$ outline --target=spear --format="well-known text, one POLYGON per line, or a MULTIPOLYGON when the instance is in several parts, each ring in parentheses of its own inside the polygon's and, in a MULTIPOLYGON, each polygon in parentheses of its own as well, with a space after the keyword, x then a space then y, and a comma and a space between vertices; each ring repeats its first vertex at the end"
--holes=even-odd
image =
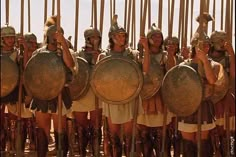
POLYGON ((55 13, 55 0, 52 0, 52 15, 56 14, 55 13))
POLYGON ((159 0, 159 8, 158 21, 158 27, 161 31, 162 29, 162 10, 163 0, 159 0))
POLYGON ((79 0, 76 0, 76 3, 75 8, 76 6, 75 11, 75 34, 74 47, 74 51, 77 51, 77 47, 78 35, 78 24, 79 10, 79 0))
MULTIPOLYGON (((23 49, 22 45, 20 45, 19 64, 20 79, 19 84, 18 102, 17 105, 17 131, 16 148, 16 156, 22 156, 23 152, 22 151, 21 145, 22 147, 21 130, 21 113, 22 97, 23 79, 23 49)), ((20 28, 20 32, 21 36, 23 36, 24 24, 24 0, 21 0, 21 13, 20 28)))
MULTIPOLYGON (((103 30, 103 26, 104 16, 104 7, 105 3, 104 0, 101 0, 100 11, 100 28, 99 29, 102 37, 103 30)), ((101 44, 102 46, 102 42, 101 40, 101 44)))
POLYGON ((30 16, 31 18, 30 14, 31 16, 30 5, 30 0, 28 0, 28 32, 31 32, 31 21, 30 16))
POLYGON ((9 0, 6 0, 5 4, 6 2, 6 25, 10 24, 9 23, 9 0))
POLYGON ((47 0, 45 0, 44 3, 44 24, 46 22, 47 18, 47 2, 48 4, 47 0))
MULTIPOLYGON (((58 96, 58 144, 57 157, 63 157, 62 142, 62 135, 63 137, 62 128, 62 93, 60 92, 58 96)), ((57 28, 57 32, 61 33, 61 17, 60 4, 60 0, 57 0, 57 25, 56 23, 57 28)), ((59 43, 58 42, 58 47, 62 46, 59 43)))

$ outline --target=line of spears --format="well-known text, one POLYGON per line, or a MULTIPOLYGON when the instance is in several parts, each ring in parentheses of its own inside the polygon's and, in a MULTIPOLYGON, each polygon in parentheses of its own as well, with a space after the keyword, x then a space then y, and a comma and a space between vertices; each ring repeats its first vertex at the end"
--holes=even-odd
MULTIPOLYGON (((25 156, 27 138, 29 142, 29 150, 35 152, 29 156, 44 157, 51 156, 49 151, 51 120, 53 121, 55 148, 55 156, 61 157, 78 155, 82 157, 88 156, 127 157, 219 157, 231 157, 235 155, 235 53, 232 45, 233 7, 233 0, 226 0, 225 21, 224 31, 222 18, 221 21, 221 30, 215 30, 215 7, 216 1, 212 0, 213 8, 213 17, 209 12, 210 0, 199 0, 199 15, 195 20, 200 24, 192 36, 192 20, 190 28, 191 47, 187 47, 189 0, 181 0, 180 4, 178 37, 172 35, 174 18, 175 0, 168 0, 168 36, 164 39, 162 31, 162 11, 163 1, 159 0, 158 24, 151 24, 151 0, 140 0, 140 39, 136 45, 136 0, 125 1, 124 20, 124 26, 118 25, 118 16, 116 12, 116 0, 110 0, 110 28, 108 34, 109 44, 107 49, 101 49, 102 41, 105 0, 100 1, 100 24, 98 29, 97 12, 97 0, 92 0, 91 19, 91 26, 84 31, 85 45, 77 52, 79 5, 79 0, 75 4, 75 35, 74 44, 71 43, 71 37, 65 39, 61 21, 60 0, 52 0, 52 16, 48 17, 47 12, 48 1, 44 0, 44 43, 38 44, 36 35, 31 32, 30 18, 30 0, 28 0, 28 32, 24 34, 24 0, 21 0, 20 25, 20 33, 16 33, 15 28, 9 24, 9 11, 10 1, 6 0, 6 25, 1 27, 1 105, 0 142, 1 156, 25 156), (208 24, 211 20, 212 24, 212 32, 208 37, 208 24), (57 14, 55 16, 55 3, 57 14)), ((191 19, 193 19, 194 0, 191 0, 191 19)), ((222 16, 224 1, 222 0, 222 16)))

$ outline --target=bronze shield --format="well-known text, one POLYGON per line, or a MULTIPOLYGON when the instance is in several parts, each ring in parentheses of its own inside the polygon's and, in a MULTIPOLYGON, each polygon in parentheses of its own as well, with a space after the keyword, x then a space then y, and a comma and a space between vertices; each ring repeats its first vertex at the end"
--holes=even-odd
POLYGON ((1 56, 1 97, 7 96, 9 94, 13 91, 17 84, 19 79, 19 70, 17 64, 8 56, 1 56))
POLYGON ((143 100, 151 98, 152 96, 156 94, 159 89, 160 89, 162 81, 164 77, 164 73, 163 69, 159 63, 154 59, 151 59, 151 63, 150 66, 149 71, 144 77, 144 81, 142 89, 140 94, 143 100))
POLYGON ((29 93, 32 96, 41 100, 50 100, 58 96, 64 86, 66 79, 66 74, 64 64, 61 57, 59 57, 56 53, 47 51, 44 52, 40 53, 39 53, 32 57, 28 62, 25 69, 24 76, 24 84, 26 89, 29 93))
POLYGON ((200 77, 197 73, 192 67, 185 65, 177 65, 169 70, 164 77, 161 89, 162 98, 165 105, 167 105, 167 108, 172 112, 178 116, 188 116, 195 112, 199 106, 201 102, 203 95, 203 90, 202 83, 200 77))
POLYGON ((97 64, 96 64, 93 70, 91 77, 91 86, 94 92, 99 98, 105 102, 112 104, 123 104, 128 102, 134 99, 140 93, 143 83, 143 77, 142 72, 138 64, 131 60, 126 57, 120 56, 109 56, 104 58, 97 64))
POLYGON ((80 57, 76 57, 78 65, 78 71, 75 75, 73 80, 72 81, 69 85, 70 92, 71 94, 72 100, 77 100, 83 96, 85 95, 88 90, 90 85, 89 84, 90 70, 91 72, 88 62, 86 60, 80 57))

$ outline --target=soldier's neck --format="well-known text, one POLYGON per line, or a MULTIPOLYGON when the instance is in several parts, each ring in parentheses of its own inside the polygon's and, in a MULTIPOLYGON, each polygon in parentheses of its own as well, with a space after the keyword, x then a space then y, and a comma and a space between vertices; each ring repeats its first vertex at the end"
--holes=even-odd
POLYGON ((121 53, 125 51, 125 46, 114 45, 113 49, 111 50, 118 53, 120 52, 121 53))
POLYGON ((3 48, 2 46, 1 51, 14 51, 14 47, 10 47, 6 46, 4 47, 3 48))
POLYGON ((156 54, 161 52, 161 49, 159 47, 155 47, 151 46, 150 49, 150 53, 156 54))

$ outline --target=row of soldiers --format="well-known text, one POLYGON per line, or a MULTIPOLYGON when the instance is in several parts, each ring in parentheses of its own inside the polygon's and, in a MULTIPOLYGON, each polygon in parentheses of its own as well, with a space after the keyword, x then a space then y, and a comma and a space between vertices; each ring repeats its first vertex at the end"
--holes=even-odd
MULTIPOLYGON (((70 84, 77 73, 78 68, 74 58, 79 57, 84 58, 92 70, 100 61, 108 56, 121 56, 126 58, 135 62, 141 70, 144 78, 150 73, 150 66, 152 62, 159 63, 164 74, 168 72, 171 68, 179 64, 190 66, 196 70, 201 78, 203 84, 204 96, 201 105, 202 114, 201 119, 201 157, 224 156, 234 156, 234 125, 230 126, 231 132, 230 137, 231 141, 229 153, 226 148, 227 142, 225 123, 225 115, 229 114, 232 125, 235 118, 235 104, 234 100, 235 92, 234 84, 235 80, 235 55, 231 44, 227 39, 226 32, 222 31, 214 31, 209 38, 205 33, 202 40, 200 37, 200 32, 196 32, 191 42, 191 49, 185 48, 180 49, 178 37, 167 37, 165 40, 160 29, 154 23, 148 31, 146 37, 140 37, 138 51, 128 47, 128 35, 125 29, 117 24, 117 15, 114 18, 108 34, 109 38, 109 46, 107 50, 101 50, 101 44, 102 36, 98 30, 94 28, 89 28, 84 32, 85 44, 83 48, 78 52, 73 52, 73 47, 69 41, 63 37, 63 28, 58 33, 56 23, 56 17, 52 16, 45 22, 45 42, 39 49, 36 36, 32 33, 27 33, 23 36, 16 37, 15 29, 10 26, 1 27, 1 56, 9 56, 14 62, 18 63, 23 57, 23 68, 27 68, 27 62, 38 54, 47 52, 51 53, 55 53, 62 58, 66 71, 67 79, 62 91, 62 99, 63 103, 62 114, 62 133, 58 133, 58 99, 56 97, 51 100, 42 100, 27 93, 24 88, 22 111, 21 117, 22 123, 22 151, 24 151, 27 134, 30 140, 30 149, 36 150, 38 157, 47 157, 50 134, 51 119, 53 119, 55 142, 58 151, 59 135, 62 140, 61 146, 62 156, 67 156, 69 148, 72 147, 71 142, 71 131, 68 127, 67 119, 72 117, 75 121, 74 129, 77 133, 79 152, 80 156, 84 156, 88 155, 86 149, 89 143, 91 144, 93 156, 99 156, 101 143, 103 138, 103 150, 105 156, 121 157, 123 151, 126 156, 139 156, 149 157, 154 156, 171 156, 172 145, 174 149, 174 156, 194 157, 198 155, 197 120, 197 110, 189 116, 179 116, 172 113, 169 110, 165 111, 165 107, 160 90, 147 99, 143 99, 140 95, 127 102, 119 102, 114 105, 113 102, 107 102, 99 99, 89 84, 83 95, 76 100, 72 100, 72 94, 70 90, 70 84), (221 87, 228 92, 221 98, 212 99, 214 93, 214 89, 221 85, 222 80, 226 79, 230 80, 230 87, 221 87), (132 148, 133 123, 136 129, 135 149, 132 148), (23 54, 19 53, 20 45, 22 45, 24 50, 23 54), (194 66, 200 62, 203 64, 201 68, 194 66), (203 42, 201 50, 199 47, 200 40, 203 42), (58 52, 58 43, 60 43, 61 52, 58 52), (226 71, 228 76, 222 77, 226 71), (139 110, 134 112, 137 105, 139 110), (168 113, 165 121, 166 112, 168 113), (164 146, 161 144, 165 141, 164 146), (163 129, 165 133, 163 137, 163 129)), ((6 142, 10 143, 7 151, 16 151, 16 129, 17 113, 16 108, 18 100, 19 87, 17 85, 14 90, 9 94, 1 98, 1 144, 1 151, 6 151, 6 142)), ((122 91, 117 91, 117 95, 122 94, 122 91)), ((206 24, 209 21, 205 19, 206 24)))

